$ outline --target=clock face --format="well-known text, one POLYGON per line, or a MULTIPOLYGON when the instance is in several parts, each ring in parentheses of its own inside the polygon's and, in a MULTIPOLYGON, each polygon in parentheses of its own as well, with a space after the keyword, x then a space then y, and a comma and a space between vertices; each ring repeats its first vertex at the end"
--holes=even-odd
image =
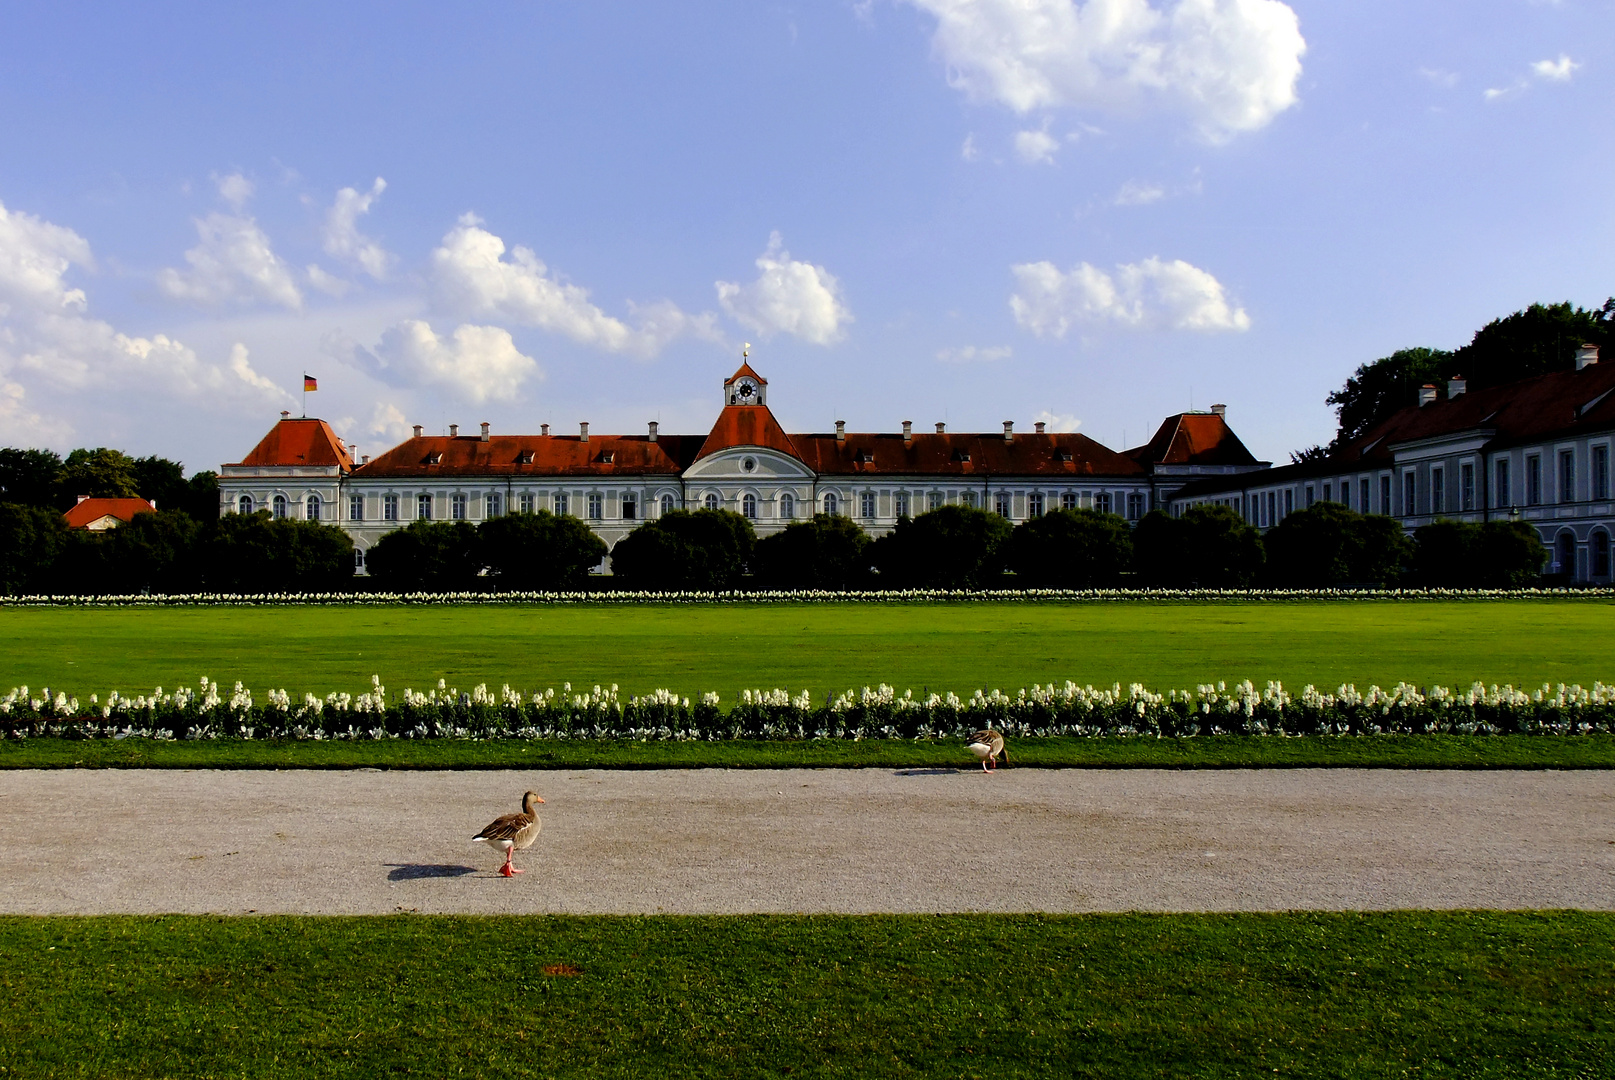
POLYGON ((752 400, 756 393, 756 385, 749 380, 742 380, 737 387, 737 393, 741 403, 748 403, 752 400))

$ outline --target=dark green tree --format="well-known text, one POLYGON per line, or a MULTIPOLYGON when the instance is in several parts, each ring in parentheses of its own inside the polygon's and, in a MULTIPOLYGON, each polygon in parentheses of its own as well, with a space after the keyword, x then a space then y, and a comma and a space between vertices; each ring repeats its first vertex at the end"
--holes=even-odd
POLYGON ((0 502, 0 594, 15 595, 62 591, 58 583, 58 565, 69 541, 69 529, 62 515, 53 508, 0 502))
POLYGON ((476 527, 467 521, 416 520, 404 528, 385 534, 366 553, 366 568, 379 587, 398 592, 422 591, 431 592, 467 591, 477 587, 484 564, 476 527))
POLYGON ((1501 588, 1521 588, 1537 584, 1550 554, 1535 528, 1524 521, 1493 520, 1481 525, 1476 544, 1479 571, 1475 584, 1480 587, 1501 588))
POLYGON ((64 510, 72 506, 81 497, 144 497, 139 489, 134 459, 120 451, 103 447, 92 450, 82 448, 72 451, 64 462, 57 481, 57 507, 64 510))
POLYGON ((1538 303, 1487 324, 1453 355, 1450 374, 1464 376, 1472 390, 1556 371, 1573 369, 1576 350, 1582 343, 1609 345, 1615 325, 1615 297, 1598 310, 1587 310, 1568 302, 1546 305, 1538 303))
POLYGON ((839 515, 818 514, 809 520, 794 522, 783 530, 760 540, 757 545, 755 575, 760 583, 772 588, 789 589, 842 589, 864 587, 871 578, 870 541, 866 532, 852 519, 839 515))
POLYGON ((202 527, 186 513, 176 510, 159 510, 154 513, 138 513, 127 523, 101 533, 76 532, 71 554, 78 591, 101 594, 178 594, 198 591, 203 586, 199 547, 202 537, 202 527))
POLYGON ((1362 515, 1336 502, 1322 502, 1288 515, 1262 538, 1266 556, 1266 579, 1274 586, 1300 588, 1329 588, 1347 586, 1382 587, 1397 584, 1413 547, 1397 521, 1381 515, 1362 515))
POLYGON ((211 591, 247 593, 340 591, 352 587, 354 558, 351 538, 338 526, 298 519, 274 519, 266 510, 249 515, 227 514, 208 524, 201 547, 201 561, 205 587, 211 591))
POLYGON ((1133 548, 1129 527, 1121 516, 1089 510, 1057 510, 1016 526, 1007 544, 1007 564, 1022 584, 1036 587, 1059 588, 1109 587, 1121 583, 1123 574, 1131 568, 1133 548))
POLYGON ((739 587, 753 560, 757 541, 754 530, 746 518, 730 511, 704 509, 692 512, 676 510, 640 525, 615 545, 611 552, 613 575, 632 588, 660 590, 674 589, 721 590, 739 587))
POLYGON ((58 508, 57 482, 63 463, 58 455, 48 450, 12 448, 0 448, 0 502, 28 506, 58 508))
POLYGON ((874 542, 872 559, 880 574, 879 583, 884 588, 923 588, 946 589, 1001 587, 1004 583, 1005 549, 1014 527, 1003 517, 976 508, 947 505, 910 519, 900 518, 892 532, 874 542))
MULTIPOLYGON (((180 501, 173 507, 184 511, 200 522, 211 522, 219 517, 219 499, 218 474, 210 470, 204 470, 193 474, 187 482, 185 491, 179 495, 180 501)), ((158 502, 159 509, 164 504, 158 502)))
POLYGON ((1336 408, 1338 430, 1330 448, 1337 449, 1365 434, 1396 412, 1417 402, 1419 389, 1430 382, 1443 387, 1453 365, 1453 353, 1442 350, 1420 347, 1401 350, 1373 362, 1359 366, 1342 389, 1331 393, 1325 401, 1336 408))
POLYGON ((1143 583, 1159 587, 1239 588, 1251 585, 1265 563, 1261 535, 1229 507, 1214 504, 1191 507, 1176 519, 1162 511, 1153 511, 1143 517, 1133 534, 1135 572, 1143 583))
POLYGON ((607 546, 583 521, 569 515, 557 515, 541 510, 535 513, 517 513, 484 521, 478 529, 482 558, 495 585, 500 589, 530 591, 576 589, 585 583, 590 568, 600 563, 607 554, 607 546))
POLYGON ((1522 521, 1493 521, 1482 524, 1439 520, 1415 530, 1410 572, 1412 583, 1427 587, 1472 588, 1476 587, 1507 588, 1530 586, 1537 582, 1549 553, 1540 540, 1535 528, 1522 521))

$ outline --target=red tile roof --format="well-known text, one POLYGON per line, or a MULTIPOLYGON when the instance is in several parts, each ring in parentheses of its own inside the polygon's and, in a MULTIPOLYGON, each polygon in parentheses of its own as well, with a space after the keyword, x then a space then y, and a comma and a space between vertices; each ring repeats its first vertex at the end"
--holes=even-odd
POLYGON ((1137 462, 1078 433, 1018 434, 1008 443, 1001 434, 915 434, 907 442, 901 434, 870 434, 847 433, 843 441, 831 433, 792 436, 804 462, 819 474, 872 475, 1000 476, 1005 475, 1050 476, 1142 476, 1145 470, 1137 462))
POLYGON ((726 381, 726 385, 735 381, 743 377, 749 377, 761 385, 767 385, 767 380, 758 374, 749 366, 749 362, 743 362, 742 366, 726 381))
POLYGON ((407 440, 356 470, 356 477, 491 476, 527 477, 573 475, 659 474, 676 475, 692 462, 702 436, 661 435, 655 443, 646 436, 592 436, 586 442, 579 436, 494 436, 485 442, 474 436, 424 436, 407 440))
POLYGON ((1180 413, 1166 418, 1149 443, 1126 452, 1128 456, 1144 464, 1253 467, 1260 464, 1232 431, 1223 416, 1215 413, 1180 413))
POLYGON ((340 466, 346 469, 353 466, 347 450, 326 421, 313 418, 282 418, 244 459, 237 464, 244 466, 340 466))
MULTIPOLYGON (((775 450, 793 457, 801 458, 791 438, 785 433, 767 407, 762 405, 730 405, 723 408, 711 431, 696 455, 695 461, 734 446, 757 446, 775 450)), ((750 370, 743 366, 742 371, 750 370)))
POLYGON ((109 514, 125 524, 137 514, 154 512, 154 507, 146 500, 135 498, 96 498, 83 498, 63 515, 70 528, 83 528, 109 514))

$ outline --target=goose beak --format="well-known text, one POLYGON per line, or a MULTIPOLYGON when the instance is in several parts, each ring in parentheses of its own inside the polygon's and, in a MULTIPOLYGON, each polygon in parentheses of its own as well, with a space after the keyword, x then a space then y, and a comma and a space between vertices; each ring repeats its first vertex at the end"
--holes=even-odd
POLYGON ((534 796, 534 802, 541 804, 545 802, 543 798, 534 796))

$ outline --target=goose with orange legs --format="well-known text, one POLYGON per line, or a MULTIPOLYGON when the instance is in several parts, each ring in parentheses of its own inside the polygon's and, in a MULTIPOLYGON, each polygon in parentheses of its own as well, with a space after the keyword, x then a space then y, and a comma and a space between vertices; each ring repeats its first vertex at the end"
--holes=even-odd
POLYGON ((503 851, 505 860, 499 871, 502 876, 509 877, 525 871, 514 868, 512 861, 514 850, 523 850, 531 846, 539 834, 542 824, 534 808, 545 801, 535 792, 527 791, 524 796, 522 812, 501 816, 484 828, 479 834, 472 838, 473 842, 485 843, 494 849, 503 851))
POLYGON ((994 771, 997 767, 997 756, 1002 753, 1005 764, 1009 762, 1004 736, 1000 731, 989 728, 975 732, 970 736, 967 747, 981 762, 984 771, 994 771))

